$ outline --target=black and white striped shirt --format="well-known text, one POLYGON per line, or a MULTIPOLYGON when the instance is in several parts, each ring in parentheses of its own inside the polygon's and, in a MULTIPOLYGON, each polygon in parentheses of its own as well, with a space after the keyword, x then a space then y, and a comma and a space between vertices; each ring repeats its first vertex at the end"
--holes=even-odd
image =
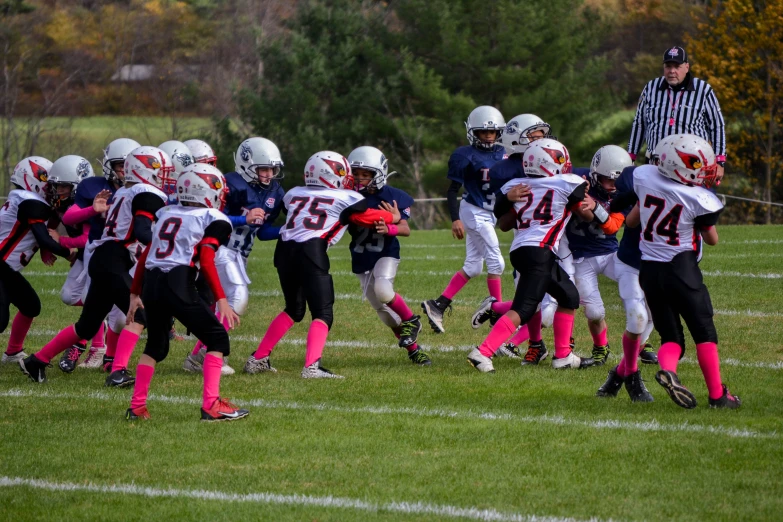
POLYGON ((708 141, 712 144, 716 157, 725 158, 726 148, 724 122, 719 103, 712 88, 707 82, 687 74, 685 87, 675 91, 669 86, 664 77, 660 77, 647 83, 640 97, 632 128, 627 151, 632 154, 637 154, 644 140, 647 144, 648 151, 653 151, 657 143, 666 136, 674 134, 694 134, 708 141))

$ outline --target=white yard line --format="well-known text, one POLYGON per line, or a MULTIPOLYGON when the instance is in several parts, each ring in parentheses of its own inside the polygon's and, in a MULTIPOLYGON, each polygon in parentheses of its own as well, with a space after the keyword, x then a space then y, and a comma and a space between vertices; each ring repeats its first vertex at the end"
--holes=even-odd
MULTIPOLYGON (((337 413, 381 415, 393 415, 493 421, 505 421, 526 424, 564 426, 602 430, 606 429, 648 432, 712 434, 735 438, 758 439, 778 439, 782 437, 776 432, 759 432, 751 429, 688 423, 663 424, 655 420, 640 422, 615 419, 587 420, 568 418, 558 415, 523 415, 467 410, 461 411, 440 409, 379 406, 341 406, 324 403, 308 403, 235 398, 239 404, 267 409, 322 411, 337 413)), ((13 389, 0 392, 0 397, 18 398, 29 397, 53 399, 82 400, 86 398, 97 400, 127 402, 127 398, 103 392, 86 392, 82 394, 59 393, 46 391, 13 389)), ((201 404, 200 398, 151 394, 148 401, 194 405, 201 404)))
POLYGON ((526 515, 472 507, 463 507, 412 501, 378 502, 334 496, 319 496, 295 494, 281 494, 265 492, 255 493, 242 493, 207 490, 147 487, 134 484, 121 484, 103 485, 88 483, 54 482, 40 479, 0 476, 0 487, 24 487, 42 490, 61 492, 83 492, 134 495, 153 498, 185 498, 213 502, 236 503, 250 503, 343 509, 374 513, 390 512, 417 515, 434 515, 440 517, 485 521, 512 522, 574 522, 578 519, 533 515, 526 515))

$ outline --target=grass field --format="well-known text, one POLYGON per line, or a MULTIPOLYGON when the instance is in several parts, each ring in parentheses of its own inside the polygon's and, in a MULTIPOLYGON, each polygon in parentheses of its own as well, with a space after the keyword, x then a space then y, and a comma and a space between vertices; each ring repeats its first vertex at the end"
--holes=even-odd
MULTIPOLYGON (((783 349, 780 341, 783 336, 783 227, 722 227, 720 245, 707 251, 702 265, 715 307, 725 383, 745 402, 739 411, 709 410, 706 389, 690 343, 679 374, 700 401, 696 410, 680 410, 654 381, 654 368, 641 367, 656 402, 632 405, 624 389, 616 400, 594 398, 608 367, 556 373, 549 364, 526 368, 509 359, 496 360, 497 374, 480 374, 470 367, 464 356, 487 333, 469 328, 470 313, 487 292, 484 277, 477 278, 458 295, 444 335, 423 331, 419 340, 435 361, 431 367, 414 367, 360 295, 359 284, 351 272, 346 238, 330 252, 337 295, 334 324, 322 363, 347 379, 310 381, 300 379, 308 320, 294 327, 272 356, 278 374, 249 376, 241 373, 222 379, 223 394, 252 411, 244 422, 211 425, 198 422, 201 379, 179 369, 193 341, 174 343, 169 358, 159 365, 152 384, 151 421, 131 424, 122 419, 131 392, 103 388, 104 374, 80 369, 70 376, 50 368, 48 384, 34 385, 15 367, 0 367, 0 506, 0 520, 117 520, 182 519, 205 520, 585 520, 779 520, 783 511, 783 349)), ((417 310, 419 300, 437 297, 464 257, 464 244, 452 240, 446 231, 418 232, 405 241, 397 288, 417 310)), ((257 244, 250 262, 251 304, 232 340, 232 365, 239 369, 283 304, 271 259, 274 244, 257 244)), ((34 324, 25 349, 32 352, 78 316, 78 309, 64 307, 58 297, 67 267, 60 261, 51 269, 35 261, 25 273, 44 301, 44 313, 34 324)), ((600 283, 609 314, 610 341, 617 355, 624 322, 616 287, 608 279, 600 283)), ((577 347, 587 353, 590 342, 583 316, 578 312, 577 347)), ((510 273, 504 280, 505 296, 512 294, 510 273)), ((551 329, 543 335, 551 347, 551 329)), ((510 236, 501 237, 506 252, 510 236)))

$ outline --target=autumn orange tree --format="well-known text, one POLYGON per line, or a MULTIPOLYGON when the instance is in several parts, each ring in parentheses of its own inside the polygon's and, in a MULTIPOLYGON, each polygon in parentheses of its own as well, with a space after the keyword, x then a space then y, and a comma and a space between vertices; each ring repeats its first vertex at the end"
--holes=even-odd
MULTIPOLYGON (((763 192, 764 201, 771 202, 783 195, 780 185, 783 162, 783 60, 783 0, 722 0, 708 7, 704 20, 699 23, 697 32, 689 39, 688 48, 695 62, 693 67, 696 74, 710 83, 718 96, 727 124, 729 159, 730 172, 745 174, 744 179, 729 175, 727 179, 732 187, 751 194, 763 192)), ((765 220, 768 224, 772 221, 772 205, 767 204, 765 220)), ((745 207, 749 217, 756 209, 749 205, 745 207)))

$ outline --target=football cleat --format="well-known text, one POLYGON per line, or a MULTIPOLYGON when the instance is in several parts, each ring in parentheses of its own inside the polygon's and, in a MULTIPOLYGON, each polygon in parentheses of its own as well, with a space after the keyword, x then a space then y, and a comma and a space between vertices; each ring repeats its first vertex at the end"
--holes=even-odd
POLYGON ((18 364, 22 360, 28 356, 24 351, 20 351, 12 354, 3 353, 1 360, 0 358, 0 363, 5 364, 14 364, 12 363, 18 364))
POLYGON ((445 328, 443 326, 443 316, 445 311, 451 309, 451 304, 445 305, 440 303, 439 300, 428 300, 420 304, 429 321, 431 328, 436 334, 445 332, 445 328))
POLYGON ((553 358, 552 365, 554 369, 583 369, 592 366, 594 363, 593 359, 589 358, 584 358, 577 356, 572 350, 567 357, 559 358, 553 358))
POLYGON ((616 397, 624 382, 624 378, 617 374, 617 367, 613 367, 608 373, 608 377, 604 384, 600 387, 596 393, 596 397, 616 397))
POLYGON ((521 363, 522 366, 527 365, 537 365, 547 357, 548 353, 544 342, 543 340, 536 342, 529 341, 528 349, 521 363))
POLYGON ((21 371, 30 378, 33 382, 42 383, 47 381, 45 371, 46 367, 51 367, 53 365, 40 361, 34 354, 18 361, 21 371))
POLYGON ((408 353, 408 357, 411 362, 417 365, 427 366, 431 365, 431 361, 428 355, 420 349, 417 349, 408 353))
POLYGON ((102 360, 106 352, 106 348, 91 348, 88 352, 87 356, 82 362, 78 364, 78 367, 81 368, 93 369, 102 367, 102 360))
POLYGON ((228 421, 238 420, 246 417, 250 414, 248 410, 238 408, 238 407, 230 402, 228 398, 218 398, 208 410, 201 408, 201 420, 209 422, 228 421))
POLYGON ((714 408, 735 409, 740 407, 742 403, 741 399, 737 396, 731 394, 724 383, 722 386, 723 391, 723 395, 718 399, 714 399, 710 398, 709 403, 710 408, 714 408))
POLYGON ((485 356, 479 351, 478 346, 471 351, 467 357, 468 362, 475 368, 479 371, 483 373, 494 373, 495 371, 494 367, 492 363, 491 359, 485 356))
POLYGON ((226 376, 235 374, 235 370, 230 366, 228 365, 227 361, 228 357, 224 355, 223 359, 223 363, 221 369, 221 374, 222 376, 226 376))
POLYGON ((273 367, 271 365, 270 357, 268 356, 257 360, 252 354, 248 359, 244 367, 244 372, 250 374, 264 373, 267 372, 273 373, 277 373, 277 370, 273 367))
POLYGON ((601 366, 605 364, 611 352, 610 349, 608 342, 605 346, 593 346, 592 353, 592 358, 594 361, 594 365, 601 366))
POLYGON ((86 349, 86 342, 84 345, 78 344, 74 344, 63 353, 58 365, 59 369, 65 373, 72 373, 75 369, 78 361, 81 355, 86 349))
POLYGON ((130 421, 139 420, 146 420, 150 419, 150 415, 148 411, 146 406, 141 406, 136 408, 128 408, 125 415, 125 419, 130 421))
POLYGON ((105 387, 111 387, 122 388, 131 386, 135 383, 135 379, 127 369, 121 369, 110 373, 105 382, 105 387))
POLYGON ((695 398, 689 390, 681 384, 676 373, 671 371, 659 370, 656 375, 656 380, 666 391, 674 403, 686 409, 692 409, 696 407, 697 403, 695 398))
POLYGON ((491 320, 495 315, 496 317, 494 322, 496 322, 500 315, 492 310, 492 305, 498 300, 490 295, 483 300, 472 316, 471 325, 474 329, 480 328, 485 322, 489 321, 493 324, 491 320))
POLYGON ((109 356, 105 354, 104 353, 102 360, 102 371, 105 373, 111 373, 111 369, 113 364, 114 356, 109 356))
POLYGON ((508 357, 514 359, 521 359, 522 356, 518 349, 514 344, 510 343, 505 343, 500 347, 494 355, 496 357, 508 357))
POLYGON ((639 358, 643 364, 658 364, 658 359, 657 355, 653 349, 652 345, 650 343, 646 343, 642 349, 640 353, 639 358))
POLYGON ((647 389, 641 377, 641 372, 637 370, 637 371, 625 377, 624 381, 626 389, 633 403, 634 402, 653 402, 654 398, 647 389))
POLYGON ((202 365, 203 361, 203 356, 199 350, 198 354, 194 355, 192 353, 187 355, 182 367, 186 372, 195 373, 203 373, 203 367, 202 365))
POLYGON ((343 379, 344 377, 336 374, 325 368, 320 366, 320 358, 316 361, 302 370, 301 377, 307 379, 315 379, 326 378, 343 379))
POLYGON ((419 315, 415 315, 408 320, 401 323, 399 327, 399 332, 400 336, 398 344, 400 348, 406 348, 411 346, 416 343, 419 334, 423 327, 421 323, 419 315))

